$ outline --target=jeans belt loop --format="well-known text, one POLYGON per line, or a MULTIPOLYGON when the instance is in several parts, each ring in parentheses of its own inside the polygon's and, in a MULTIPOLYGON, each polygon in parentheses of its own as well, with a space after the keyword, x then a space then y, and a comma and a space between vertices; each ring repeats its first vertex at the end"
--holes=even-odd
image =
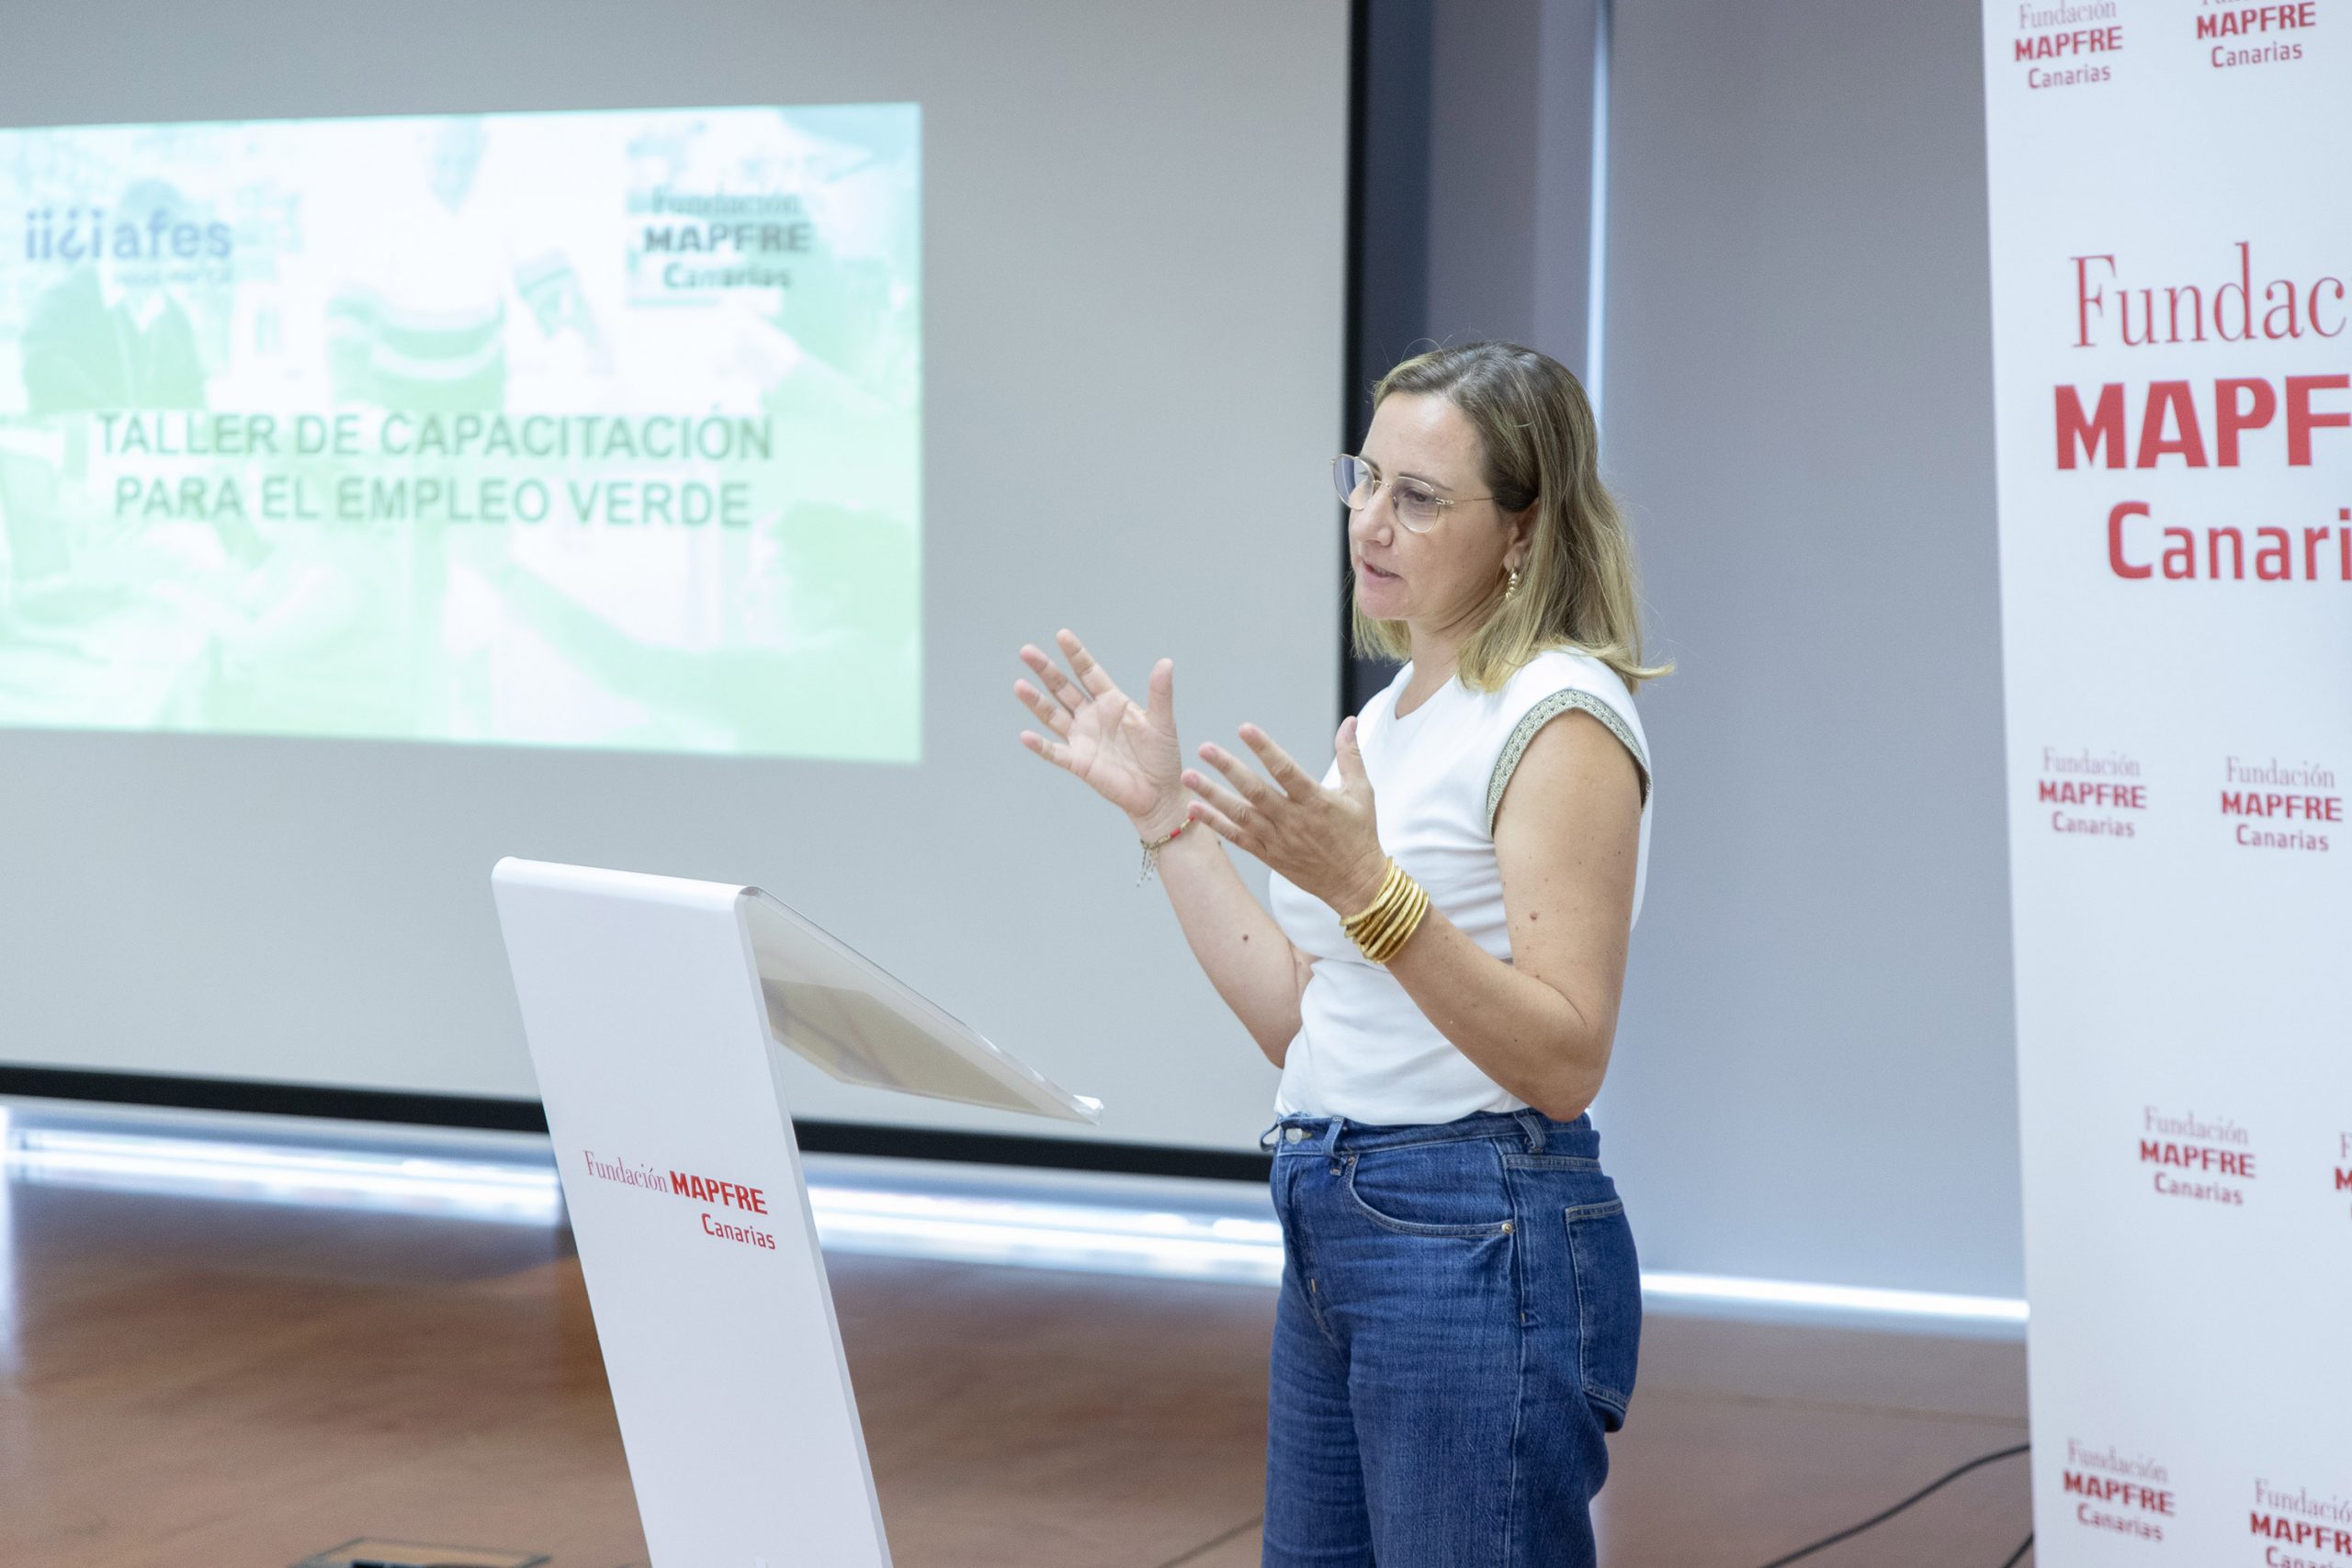
POLYGON ((1513 1113, 1528 1141, 1530 1153, 1541 1154, 1544 1146, 1544 1130, 1541 1119, 1530 1109, 1524 1109, 1513 1113))

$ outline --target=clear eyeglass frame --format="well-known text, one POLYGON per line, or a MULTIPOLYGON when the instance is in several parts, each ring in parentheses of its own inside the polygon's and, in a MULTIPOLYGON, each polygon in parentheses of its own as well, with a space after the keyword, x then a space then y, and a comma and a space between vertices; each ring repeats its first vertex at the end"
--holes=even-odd
POLYGON ((1335 490, 1351 510, 1363 510, 1374 504, 1384 485, 1390 491, 1392 510, 1400 525, 1415 534, 1424 534, 1434 528, 1447 509, 1462 502, 1492 499, 1488 496, 1443 497, 1415 479, 1383 479, 1374 465, 1358 455, 1343 454, 1335 458, 1331 469, 1335 490))

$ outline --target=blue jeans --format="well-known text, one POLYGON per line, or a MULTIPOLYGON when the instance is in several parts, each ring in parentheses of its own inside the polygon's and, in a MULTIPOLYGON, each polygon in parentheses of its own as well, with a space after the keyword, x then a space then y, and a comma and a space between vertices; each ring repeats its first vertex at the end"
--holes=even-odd
POLYGON ((1641 1314, 1639 1271, 1632 1234, 1587 1116, 1567 1123, 1527 1111, 1474 1114, 1445 1124, 1374 1127, 1334 1118, 1284 1117, 1261 1140, 1273 1151, 1272 1189, 1286 1249, 1271 1364, 1268 1479, 1261 1562, 1270 1568, 1590 1568, 1597 1559, 1589 1506, 1607 1473, 1604 1434, 1622 1426, 1634 1378, 1641 1314))

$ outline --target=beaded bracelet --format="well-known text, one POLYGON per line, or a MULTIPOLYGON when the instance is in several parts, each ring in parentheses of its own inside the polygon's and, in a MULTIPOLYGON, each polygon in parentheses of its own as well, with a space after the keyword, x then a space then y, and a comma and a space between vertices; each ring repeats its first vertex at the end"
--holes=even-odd
POLYGON ((1140 886, 1148 880, 1155 869, 1159 851, 1180 836, 1186 827, 1192 826, 1188 818, 1180 822, 1175 829, 1159 840, 1142 842, 1142 865, 1136 886, 1140 886))

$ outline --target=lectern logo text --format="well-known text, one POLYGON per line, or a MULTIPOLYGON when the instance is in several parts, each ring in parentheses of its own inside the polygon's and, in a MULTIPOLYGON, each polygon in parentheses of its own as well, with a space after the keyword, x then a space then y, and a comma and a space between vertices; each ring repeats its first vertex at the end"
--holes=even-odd
POLYGON ((725 1218, 713 1210, 732 1210, 744 1216, 768 1214, 765 1190, 711 1175, 651 1165, 618 1156, 600 1156, 593 1150, 582 1149, 583 1164, 588 1175, 600 1180, 680 1198, 703 1208, 698 1227, 706 1236, 769 1250, 776 1248, 774 1235, 749 1224, 725 1218))

